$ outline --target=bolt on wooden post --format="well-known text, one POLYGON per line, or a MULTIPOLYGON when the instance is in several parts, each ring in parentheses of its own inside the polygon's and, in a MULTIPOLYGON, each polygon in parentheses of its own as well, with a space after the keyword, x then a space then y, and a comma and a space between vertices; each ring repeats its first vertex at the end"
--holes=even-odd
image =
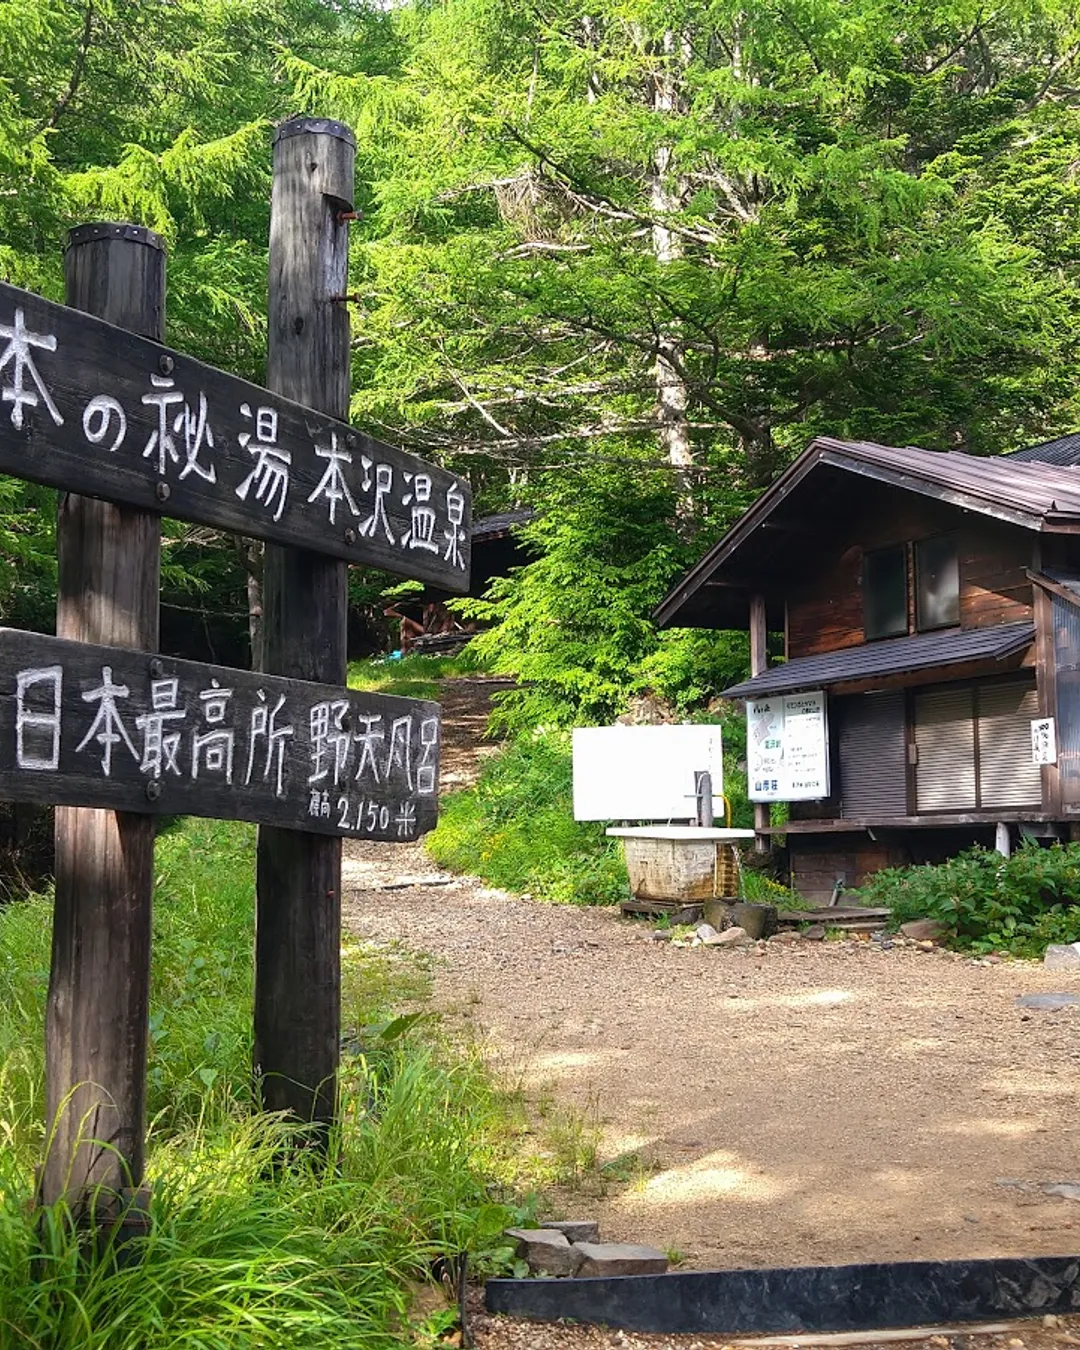
MULTIPOLYGON (((340 1031, 340 839, 264 826, 260 829, 258 851, 255 1004, 255 1067, 265 1108, 289 1112, 301 1120, 330 1124, 335 1114, 340 1031)), ((270 390, 340 419, 347 419, 350 381, 349 317, 345 303, 348 256, 348 215, 353 207, 355 140, 346 126, 326 119, 298 118, 282 124, 275 134, 270 240, 268 382, 270 390)), ((263 669, 269 673, 339 685, 346 679, 347 564, 319 553, 266 544, 263 589, 263 669)), ((346 542, 355 542, 355 529, 342 522, 346 542)))
MULTIPOLYGON (((78 807, 58 807, 56 814, 56 888, 52 959, 46 1018, 46 1098, 48 1150, 42 1174, 41 1197, 46 1204, 64 1198, 78 1211, 92 1201, 101 1213, 121 1203, 124 1192, 141 1184, 144 1163, 145 1087, 155 820, 148 815, 78 807)), ((59 505, 57 634, 63 638, 154 651, 158 643, 160 523, 150 512, 62 492, 59 505)), ((161 238, 139 226, 105 223, 72 229, 65 258, 67 304, 160 342, 164 337, 165 255, 161 238)))

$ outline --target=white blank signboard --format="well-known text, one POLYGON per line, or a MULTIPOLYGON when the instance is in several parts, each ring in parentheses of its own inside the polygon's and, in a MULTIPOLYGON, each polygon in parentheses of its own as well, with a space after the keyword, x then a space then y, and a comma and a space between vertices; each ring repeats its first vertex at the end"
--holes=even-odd
POLYGON ((578 728, 573 731, 573 812, 576 820, 687 820, 695 817, 695 772, 707 770, 711 773, 714 796, 722 792, 723 782, 721 727, 714 725, 615 726, 600 728, 578 728))

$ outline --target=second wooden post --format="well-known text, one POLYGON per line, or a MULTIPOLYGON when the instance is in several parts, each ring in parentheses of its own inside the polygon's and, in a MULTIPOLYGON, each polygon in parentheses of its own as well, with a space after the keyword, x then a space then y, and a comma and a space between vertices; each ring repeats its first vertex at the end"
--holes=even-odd
MULTIPOLYGON (((330 1124, 335 1114, 340 1028, 340 909, 341 839, 262 826, 258 847, 254 1062, 266 1110, 287 1111, 302 1120, 330 1124)), ((268 387, 296 401, 346 421, 348 416, 350 385, 349 319, 345 303, 348 256, 348 216, 353 204, 355 140, 346 126, 326 119, 298 118, 280 125, 275 136, 270 238, 268 387)), ((263 668, 270 673, 343 686, 346 678, 347 567, 343 562, 302 550, 266 545, 263 590, 263 668)))

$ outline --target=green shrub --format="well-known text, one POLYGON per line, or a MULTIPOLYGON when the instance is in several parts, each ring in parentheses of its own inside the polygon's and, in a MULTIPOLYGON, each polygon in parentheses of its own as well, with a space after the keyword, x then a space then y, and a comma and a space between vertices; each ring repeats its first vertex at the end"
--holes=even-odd
POLYGON ((410 698, 439 699, 440 680, 483 672, 486 668, 484 659, 469 644, 463 651, 451 656, 428 655, 411 653, 397 660, 380 657, 351 662, 348 669, 348 687, 355 689, 410 698))
POLYGON ((443 866, 479 875, 489 884, 557 901, 585 904, 614 904, 628 894, 626 873, 616 841, 606 838, 602 824, 575 822, 572 810, 572 764, 569 732, 538 730, 522 736, 486 761, 476 785, 445 800, 437 829, 427 839, 428 853, 443 866))
POLYGON ((1080 845, 1043 847, 1029 841, 1006 859, 996 852, 977 847, 943 863, 883 870, 870 879, 859 891, 862 904, 891 907, 895 924, 923 916, 943 923, 957 947, 978 951, 1005 950, 1019 956, 1039 956, 1048 943, 1080 941, 1080 845))
POLYGON ((29 897, 0 909, 0 1271, 0 1350, 34 1346, 42 1350, 263 1350, 354 1346, 381 1350, 406 1343, 407 1284, 429 1277, 433 1261, 466 1250, 481 1272, 505 1267, 511 1256, 500 1235, 512 1216, 493 1189, 518 1177, 512 1152, 516 1118, 475 1057, 445 1044, 431 1015, 393 1017, 393 1004, 424 989, 424 978, 409 961, 345 945, 343 1023, 348 1045, 341 1074, 342 1113, 331 1147, 336 1166, 320 1170, 311 1156, 281 1163, 292 1126, 250 1110, 254 906, 254 829, 244 824, 184 820, 158 840, 153 952, 147 1177, 152 1189, 153 1226, 127 1262, 96 1251, 73 1229, 62 1207, 33 1211, 34 1171, 43 1141, 43 1019, 48 977, 51 907, 48 896, 29 897))

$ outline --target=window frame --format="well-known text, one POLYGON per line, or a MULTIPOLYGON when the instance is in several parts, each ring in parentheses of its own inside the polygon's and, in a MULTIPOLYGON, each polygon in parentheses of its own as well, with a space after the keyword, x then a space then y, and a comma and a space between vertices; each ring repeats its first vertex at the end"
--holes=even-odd
POLYGON ((913 633, 942 631, 961 626, 961 588, 959 542, 957 533, 951 531, 925 537, 911 542, 912 556, 912 584, 913 633), (923 546, 930 544, 936 544, 943 541, 951 542, 956 562, 956 617, 945 622, 931 624, 922 622, 920 611, 920 551, 923 546))
POLYGON ((871 642, 885 640, 910 635, 910 588, 908 543, 900 543, 863 551, 862 568, 862 610, 864 641, 871 642), (890 553, 898 554, 901 561, 904 593, 903 614, 903 626, 892 631, 871 633, 869 626, 869 603, 871 590, 869 582, 871 559, 890 553))

